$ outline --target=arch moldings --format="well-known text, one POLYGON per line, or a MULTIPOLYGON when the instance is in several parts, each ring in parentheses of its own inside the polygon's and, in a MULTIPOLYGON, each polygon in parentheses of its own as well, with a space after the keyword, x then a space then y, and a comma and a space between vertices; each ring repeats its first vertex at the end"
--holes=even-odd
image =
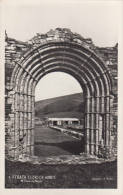
POLYGON ((85 98, 85 111, 84 116, 85 130, 85 134, 84 138, 85 142, 85 153, 91 154, 98 155, 99 151, 99 146, 103 143, 104 147, 110 148, 111 115, 110 113, 111 99, 111 95, 112 85, 110 75, 103 61, 97 55, 93 50, 92 46, 89 46, 81 40, 81 42, 77 42, 74 40, 67 39, 63 36, 65 33, 62 34, 62 39, 58 37, 57 39, 53 38, 49 41, 46 37, 44 43, 39 40, 36 44, 32 39, 32 44, 30 48, 14 62, 15 66, 12 73, 10 85, 13 90, 13 94, 11 97, 12 101, 12 105, 14 116, 12 119, 13 127, 13 136, 12 138, 14 142, 11 146, 11 152, 8 153, 14 158, 18 159, 20 155, 33 155, 34 149, 34 112, 35 92, 35 88, 41 78, 47 74, 51 72, 56 72, 58 71, 65 72, 73 76, 80 84, 83 90, 85 98), (100 131, 99 120, 103 120, 103 125, 100 131), (103 137, 99 135, 101 135, 103 130, 103 137), (99 117, 102 116, 102 119, 99 117))

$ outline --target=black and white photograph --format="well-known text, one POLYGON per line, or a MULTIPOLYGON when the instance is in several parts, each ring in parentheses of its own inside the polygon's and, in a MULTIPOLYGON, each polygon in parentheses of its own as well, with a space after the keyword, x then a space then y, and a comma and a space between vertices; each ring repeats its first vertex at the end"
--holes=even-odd
POLYGON ((2 2, 2 21, 4 53, 4 126, 3 130, 4 152, 4 171, 5 175, 4 184, 4 188, 9 190, 14 189, 76 189, 80 190, 103 189, 118 190, 118 155, 119 129, 118 120, 119 72, 119 30, 120 1, 71 1, 17 1, 8 1, 2 2))

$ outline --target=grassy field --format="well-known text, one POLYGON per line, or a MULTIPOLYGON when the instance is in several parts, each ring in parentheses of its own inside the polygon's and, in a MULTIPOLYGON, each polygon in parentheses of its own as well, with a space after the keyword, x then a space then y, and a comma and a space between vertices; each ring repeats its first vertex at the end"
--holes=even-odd
POLYGON ((46 127, 36 126, 35 129, 35 148, 34 152, 36 156, 49 156, 56 155, 54 156, 65 155, 76 155, 82 152, 82 144, 80 140, 76 139, 69 135, 67 135, 56 130, 54 130, 50 128, 46 127))
POLYGON ((83 95, 82 93, 78 93, 76 94, 68 95, 54 98, 43 100, 36 102, 35 103, 35 110, 36 116, 40 118, 47 117, 72 117, 83 118, 84 106, 84 100, 83 95))

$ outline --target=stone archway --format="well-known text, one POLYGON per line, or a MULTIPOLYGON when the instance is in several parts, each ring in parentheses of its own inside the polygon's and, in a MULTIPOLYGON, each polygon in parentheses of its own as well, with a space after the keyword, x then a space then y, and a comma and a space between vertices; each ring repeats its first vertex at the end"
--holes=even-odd
POLYGON ((85 133, 84 139, 85 141, 85 153, 98 155, 99 147, 103 140, 103 144, 106 148, 110 148, 111 118, 110 110, 111 106, 111 92, 112 88, 111 79, 108 71, 104 63, 100 58, 94 51, 93 45, 89 41, 85 41, 81 36, 77 34, 73 34, 71 31, 64 29, 61 32, 59 28, 45 35, 38 35, 31 40, 29 44, 28 49, 20 55, 17 59, 13 61, 14 67, 11 75, 10 86, 9 85, 10 93, 10 99, 13 116, 12 114, 10 118, 12 128, 12 132, 10 138, 8 142, 7 154, 15 159, 18 159, 20 155, 33 155, 34 149, 34 116, 35 88, 40 79, 47 74, 52 72, 59 71, 67 73, 73 76, 80 84, 83 90, 85 101, 84 125, 85 133))

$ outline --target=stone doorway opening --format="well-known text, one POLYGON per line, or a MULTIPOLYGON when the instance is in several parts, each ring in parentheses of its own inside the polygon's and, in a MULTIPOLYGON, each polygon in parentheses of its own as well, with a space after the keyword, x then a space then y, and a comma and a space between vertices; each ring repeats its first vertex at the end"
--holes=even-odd
POLYGON ((34 147, 34 155, 39 156, 45 157, 65 155, 78 155, 84 151, 84 145, 83 141, 84 133, 84 98, 80 84, 70 75, 62 72, 54 72, 56 73, 51 73, 41 79, 35 90, 35 114, 34 147))

